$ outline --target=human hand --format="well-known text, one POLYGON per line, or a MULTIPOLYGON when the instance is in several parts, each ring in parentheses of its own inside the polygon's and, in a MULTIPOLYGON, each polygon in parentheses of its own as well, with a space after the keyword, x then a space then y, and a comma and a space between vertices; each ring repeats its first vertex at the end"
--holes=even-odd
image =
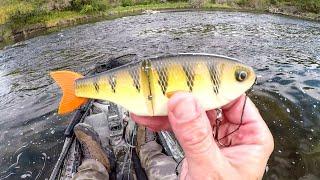
POLYGON ((138 123, 142 124, 155 131, 162 130, 172 130, 184 151, 185 155, 180 176, 180 179, 261 179, 264 173, 267 161, 274 147, 273 138, 267 126, 253 103, 248 97, 245 102, 245 94, 222 108, 223 115, 221 124, 219 128, 219 137, 223 137, 236 129, 239 125, 244 103, 246 102, 242 122, 241 128, 221 141, 225 144, 232 144, 227 147, 219 147, 215 141, 213 135, 213 128, 216 128, 215 120, 217 111, 213 110, 205 112, 191 94, 187 93, 176 93, 170 99, 168 103, 168 117, 147 117, 137 116, 132 114, 132 119, 138 123))

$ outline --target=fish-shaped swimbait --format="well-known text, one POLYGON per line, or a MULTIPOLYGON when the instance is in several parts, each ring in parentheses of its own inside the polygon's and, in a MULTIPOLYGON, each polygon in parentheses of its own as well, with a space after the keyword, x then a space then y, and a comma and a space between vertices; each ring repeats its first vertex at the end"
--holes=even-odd
POLYGON ((88 98, 94 99, 107 100, 115 103, 138 115, 153 116, 158 116, 167 115, 167 103, 169 98, 174 92, 181 91, 191 92, 205 110, 208 110, 220 107, 235 99, 248 90, 255 82, 256 76, 252 68, 241 63, 234 59, 216 55, 202 54, 180 54, 178 55, 160 57, 152 59, 144 60, 119 67, 96 75, 85 77, 74 72, 66 71, 57 71, 49 73, 52 77, 59 85, 64 93, 59 108, 59 114, 71 112, 86 102, 88 98))

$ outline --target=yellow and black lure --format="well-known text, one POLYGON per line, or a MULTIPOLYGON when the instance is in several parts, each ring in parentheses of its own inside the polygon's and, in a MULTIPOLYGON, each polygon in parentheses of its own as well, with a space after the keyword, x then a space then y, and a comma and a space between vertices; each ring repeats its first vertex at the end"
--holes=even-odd
POLYGON ((256 76, 252 68, 245 65, 233 59, 217 55, 203 54, 178 54, 180 55, 162 57, 145 60, 116 68, 93 76, 85 77, 74 72, 66 71, 57 71, 49 73, 52 77, 59 85, 64 93, 59 108, 59 114, 71 112, 86 102, 88 98, 106 100, 113 102, 120 105, 129 111, 138 115, 153 116, 158 116, 167 115, 167 102, 171 94, 178 91, 186 91, 192 93, 204 109, 208 110, 220 107, 235 99, 248 90, 255 82, 256 76))

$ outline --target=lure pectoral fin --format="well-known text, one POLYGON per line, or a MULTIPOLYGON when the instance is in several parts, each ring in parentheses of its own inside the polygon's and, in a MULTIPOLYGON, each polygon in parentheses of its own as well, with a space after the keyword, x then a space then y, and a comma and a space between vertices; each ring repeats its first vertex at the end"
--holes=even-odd
POLYGON ((63 95, 60 101, 58 112, 58 114, 64 114, 69 113, 75 110, 87 102, 88 98, 77 97, 75 94, 75 80, 76 80, 83 77, 82 75, 71 71, 55 71, 50 73, 50 75, 56 82, 60 87, 62 91, 63 95))

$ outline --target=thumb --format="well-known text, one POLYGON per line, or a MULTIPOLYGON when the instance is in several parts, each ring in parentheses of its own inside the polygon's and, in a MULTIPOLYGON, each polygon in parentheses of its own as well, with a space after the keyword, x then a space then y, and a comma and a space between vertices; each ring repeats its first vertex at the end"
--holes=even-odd
POLYGON ((205 168, 210 168, 212 173, 213 169, 219 171, 218 169, 225 167, 227 162, 221 153, 219 149, 214 140, 212 132, 212 128, 205 112, 200 106, 194 97, 189 93, 182 93, 180 92, 175 94, 169 99, 168 106, 168 115, 170 124, 172 129, 174 133, 185 153, 186 160, 187 158, 189 173, 192 169, 192 171, 199 171, 197 172, 193 172, 199 176, 199 173, 204 172, 205 168))

